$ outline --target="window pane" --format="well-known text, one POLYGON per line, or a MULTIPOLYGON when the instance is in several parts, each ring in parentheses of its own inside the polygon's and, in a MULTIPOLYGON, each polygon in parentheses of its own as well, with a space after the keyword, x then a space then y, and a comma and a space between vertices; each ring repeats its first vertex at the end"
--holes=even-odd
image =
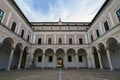
POLYGON ((79 44, 83 44, 83 42, 82 38, 79 38, 79 44))
POLYGON ((72 62, 72 56, 68 56, 68 62, 72 62))
POLYGON ((24 30, 22 30, 21 35, 22 39, 24 35, 24 30))
POLYGON ((117 16, 120 23, 120 9, 116 11, 117 16))
POLYGON ((91 40, 93 43, 93 35, 91 35, 91 40))
POLYGON ((29 42, 30 36, 28 35, 27 41, 29 42))
POLYGON ((62 38, 59 38, 59 44, 62 44, 62 38))
POLYGON ((48 38, 48 44, 52 44, 52 38, 48 38))
POLYGON ((52 62, 52 56, 49 56, 49 62, 52 62))
POLYGON ((0 23, 1 23, 4 13, 4 11, 0 9, 0 23))
POLYGON ((97 37, 99 37, 100 36, 98 28, 96 31, 97 37))
POLYGON ((109 30, 109 26, 107 21, 105 21, 104 24, 105 30, 108 31, 109 30))
POLYGON ((40 37, 38 40, 38 44, 41 44, 42 40, 40 37))
POLYGON ((14 33, 16 26, 16 22, 13 22, 12 25, 11 29, 14 33))
POLYGON ((42 62, 42 56, 39 56, 38 58, 38 62, 42 62))
POLYGON ((72 44, 72 38, 69 38, 69 44, 72 44))
POLYGON ((79 62, 82 62, 83 61, 82 56, 79 56, 79 62))

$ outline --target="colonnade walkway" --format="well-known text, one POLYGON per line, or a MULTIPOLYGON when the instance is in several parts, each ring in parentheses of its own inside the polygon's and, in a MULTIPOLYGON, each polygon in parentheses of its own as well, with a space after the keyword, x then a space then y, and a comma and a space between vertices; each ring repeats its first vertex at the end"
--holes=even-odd
POLYGON ((101 69, 26 69, 24 70, 5 71, 0 71, 0 80, 120 80, 120 70, 116 70, 110 71, 107 69, 99 70, 101 69))

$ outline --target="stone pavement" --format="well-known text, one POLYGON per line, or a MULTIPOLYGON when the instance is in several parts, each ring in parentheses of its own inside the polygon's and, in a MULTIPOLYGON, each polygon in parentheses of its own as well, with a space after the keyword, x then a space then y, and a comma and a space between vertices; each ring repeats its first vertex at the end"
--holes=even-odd
POLYGON ((0 80, 60 80, 58 79, 65 80, 120 80, 120 70, 108 71, 110 70, 104 69, 103 70, 97 69, 61 69, 61 78, 59 78, 59 73, 60 69, 27 69, 25 70, 6 71, 0 71, 0 80))

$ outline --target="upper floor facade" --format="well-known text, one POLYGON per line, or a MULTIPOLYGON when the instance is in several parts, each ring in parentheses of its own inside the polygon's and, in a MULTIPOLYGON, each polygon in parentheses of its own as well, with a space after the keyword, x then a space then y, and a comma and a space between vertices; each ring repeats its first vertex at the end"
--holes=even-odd
POLYGON ((106 1, 101 8, 97 14, 94 18, 92 22, 88 23, 89 22, 63 22, 60 20, 57 22, 29 22, 19 8, 14 1, 5 0, 1 0, 0 3, 0 22, 3 27, 5 27, 24 40, 32 44, 38 45, 48 45, 52 44, 63 45, 73 45, 88 44, 92 43, 100 38, 107 33, 112 30, 120 24, 120 1, 118 0, 106 0, 106 1))

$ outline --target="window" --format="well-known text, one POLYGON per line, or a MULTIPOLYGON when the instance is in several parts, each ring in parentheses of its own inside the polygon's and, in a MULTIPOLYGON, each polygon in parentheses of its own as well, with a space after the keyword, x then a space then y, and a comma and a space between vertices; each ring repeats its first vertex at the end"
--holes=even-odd
POLYGON ((4 11, 0 9, 0 23, 1 23, 4 13, 4 11))
POLYGON ((41 44, 42 40, 41 38, 38 38, 38 44, 41 44))
POLYGON ((120 22, 120 10, 119 8, 116 12, 119 22, 120 22))
POLYGON ((52 62, 52 56, 49 56, 49 62, 52 62))
POLYGON ((69 38, 69 44, 72 44, 72 38, 69 38))
POLYGON ((83 44, 83 42, 82 38, 79 38, 79 44, 83 44))
POLYGON ((28 35, 27 40, 29 43, 30 36, 31 35, 28 35))
POLYGON ((11 29, 14 33, 16 26, 16 22, 13 22, 12 25, 11 29))
POLYGON ((39 56, 38 58, 38 62, 42 62, 42 56, 39 56))
POLYGON ((57 39, 60 41, 58 41, 60 45, 61 43, 62 45, 62 38, 57 39))
POLYGON ((48 38, 48 44, 52 44, 52 38, 48 38))
POLYGON ((79 62, 82 62, 83 61, 82 56, 79 56, 79 62))
POLYGON ((104 27, 107 32, 109 30, 109 26, 107 21, 104 22, 104 27))
POLYGON ((91 35, 91 42, 93 42, 93 35, 91 35))
POLYGON ((21 35, 22 39, 24 35, 24 30, 22 30, 21 35))
POLYGON ((72 62, 72 56, 68 56, 68 62, 72 62))
POLYGON ((96 31, 97 37, 101 36, 100 35, 98 28, 96 31))

